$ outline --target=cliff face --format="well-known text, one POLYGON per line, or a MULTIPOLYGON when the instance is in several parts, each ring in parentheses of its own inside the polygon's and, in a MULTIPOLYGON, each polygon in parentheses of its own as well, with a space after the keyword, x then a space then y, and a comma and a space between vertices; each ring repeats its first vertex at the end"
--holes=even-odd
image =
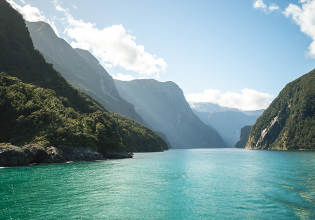
POLYGON ((315 149, 315 69, 285 86, 278 96, 265 111, 261 117, 257 121, 251 130, 249 139, 246 145, 246 149, 278 149, 285 150, 308 149, 315 149))
POLYGON ((116 85, 119 92, 122 97, 133 104, 136 110, 154 131, 160 131, 164 133, 171 144, 172 148, 214 148, 225 147, 225 144, 220 136, 215 129, 202 123, 200 119, 193 113, 186 100, 181 89, 174 82, 159 82, 155 80, 147 80, 119 81, 115 80, 116 85))
POLYGON ((17 12, 4 0, 0 0, 0 122, 0 142, 10 143, 22 146, 29 144, 36 144, 46 147, 53 146, 57 148, 64 145, 75 148, 90 148, 108 158, 116 156, 112 154, 128 154, 132 151, 161 151, 168 148, 166 143, 152 130, 128 118, 108 111, 95 100, 71 86, 51 65, 46 63, 42 55, 34 49, 28 30, 21 15, 17 12))
POLYGON ((233 148, 245 148, 247 142, 249 137, 250 131, 252 127, 253 126, 246 126, 241 129, 240 140, 235 144, 233 148))
POLYGON ((26 22, 29 32, 34 44, 34 47, 42 53, 47 62, 53 64, 53 67, 73 86, 79 89, 92 97, 104 106, 108 110, 131 118, 143 124, 146 124, 136 112, 133 105, 125 101, 119 94, 116 88, 112 77, 108 73, 100 64, 98 60, 88 51, 80 49, 74 49, 64 40, 58 37, 50 26, 50 25, 44 22, 26 22))

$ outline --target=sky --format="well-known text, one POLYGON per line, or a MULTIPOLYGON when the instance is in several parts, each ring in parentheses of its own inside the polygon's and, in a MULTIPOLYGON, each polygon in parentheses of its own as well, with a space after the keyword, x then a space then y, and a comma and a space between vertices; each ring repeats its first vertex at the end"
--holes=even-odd
POLYGON ((315 0, 158 0, 88 0, 6 0, 29 21, 45 21, 51 25, 59 37, 64 38, 71 46, 89 50, 115 79, 128 80, 143 78, 152 78, 162 82, 169 81, 175 82, 183 91, 187 100, 193 102, 211 102, 222 106, 250 110, 265 109, 284 87, 288 83, 307 73, 315 68, 315 0))

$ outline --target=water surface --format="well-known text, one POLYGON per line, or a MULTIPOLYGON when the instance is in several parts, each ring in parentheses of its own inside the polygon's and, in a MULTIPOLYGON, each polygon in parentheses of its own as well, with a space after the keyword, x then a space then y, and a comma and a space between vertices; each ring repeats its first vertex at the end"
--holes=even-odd
POLYGON ((0 169, 0 219, 140 219, 315 219, 315 152, 307 151, 261 151, 237 149, 196 149, 192 150, 172 150, 161 153, 137 153, 133 159, 46 165, 0 169))

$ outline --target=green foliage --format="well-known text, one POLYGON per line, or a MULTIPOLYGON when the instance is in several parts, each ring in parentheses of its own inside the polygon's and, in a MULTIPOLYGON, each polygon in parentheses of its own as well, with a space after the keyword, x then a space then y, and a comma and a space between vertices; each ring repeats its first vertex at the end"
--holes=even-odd
POLYGON ((166 149, 166 143, 151 130, 125 117, 109 112, 93 99, 68 84, 65 79, 48 64, 39 52, 34 50, 33 45, 23 19, 6 1, 0 0, 0 122, 0 142, 15 142, 21 145, 32 143, 48 146, 68 145, 74 147, 90 147, 96 149, 101 153, 112 152, 149 151, 166 149))
POLYGON ((83 114, 70 107, 66 107, 62 104, 65 98, 61 97, 57 97, 55 91, 24 83, 16 78, 8 76, 2 72, 0 75, 0 85, 1 91, 0 98, 1 102, 0 109, 0 117, 2 122, 0 136, 0 141, 8 142, 12 139, 16 138, 23 137, 19 144, 23 145, 28 143, 39 144, 46 146, 54 145, 52 146, 67 145, 77 147, 90 147, 96 149, 101 147, 114 148, 109 143, 115 146, 119 146, 119 138, 113 134, 115 126, 106 112, 97 111, 92 113, 87 113, 83 114), (100 134, 97 132, 95 124, 101 123, 108 132, 104 133, 107 138, 100 138, 100 134))
POLYGON ((315 73, 315 69, 307 74, 290 83, 282 90, 277 98, 273 101, 269 107, 257 121, 251 130, 248 146, 254 147, 256 144, 263 130, 268 127, 273 119, 278 116, 276 123, 271 128, 258 148, 295 149, 315 149, 315 73))
POLYGON ((66 107, 63 103, 66 99, 63 97, 57 97, 55 91, 24 83, 17 78, 8 76, 4 73, 0 73, 0 118, 2 122, 0 126, 0 140, 4 142, 9 142, 13 139, 18 140, 18 144, 23 145, 30 143, 46 146, 53 146, 66 145, 74 147, 88 147, 96 149, 104 153, 107 151, 159 151, 167 149, 166 145, 155 132, 128 118, 116 114, 98 110, 92 113, 81 113, 70 107, 66 107))
POLYGON ((151 152, 167 150, 169 146, 165 142, 157 133, 135 121, 123 116, 113 113, 115 121, 118 125, 117 127, 118 131, 122 137, 122 143, 129 146, 134 152, 151 152))

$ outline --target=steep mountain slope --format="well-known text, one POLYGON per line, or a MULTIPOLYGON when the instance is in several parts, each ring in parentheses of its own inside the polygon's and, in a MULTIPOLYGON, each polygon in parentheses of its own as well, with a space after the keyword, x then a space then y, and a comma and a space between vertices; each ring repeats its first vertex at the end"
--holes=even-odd
POLYGON ((17 12, 4 0, 0 0, 0 120, 0 142, 14 142, 19 145, 31 144, 39 144, 45 147, 50 146, 68 145, 74 147, 90 147, 110 158, 111 152, 126 153, 132 151, 160 151, 167 149, 167 145, 155 132, 128 118, 109 112, 93 99, 74 88, 50 65, 46 63, 42 55, 34 49, 28 30, 21 15, 17 12))
POLYGON ((72 85, 92 97, 100 103, 107 109, 114 112, 131 118, 143 124, 145 124, 141 117, 136 112, 133 105, 121 98, 116 88, 112 78, 105 69, 101 66, 96 58, 88 51, 80 49, 74 49, 64 40, 58 37, 50 26, 50 25, 44 22, 25 22, 28 28, 35 47, 35 48, 41 52, 48 63, 52 63, 54 68, 72 85))
POLYGON ((256 121, 258 117, 262 114, 263 110, 255 111, 243 111, 236 109, 223 107, 215 104, 209 103, 189 103, 192 108, 198 117, 206 124, 211 126, 217 130, 227 145, 229 147, 233 147, 239 139, 240 137, 242 127, 249 125, 253 125, 256 121))
POLYGON ((225 147, 225 144, 217 131, 201 122, 199 118, 193 113, 186 100, 181 89, 174 82, 167 82, 163 83, 155 80, 145 80, 119 81, 115 80, 115 83, 119 92, 122 97, 133 104, 136 110, 149 125, 153 130, 163 132, 167 137, 173 148, 204 148, 225 147))
POLYGON ((234 148, 245 148, 247 142, 249 137, 250 131, 252 127, 253 126, 244 126, 241 130, 240 140, 234 145, 234 148))
POLYGON ((285 86, 278 96, 265 111, 261 117, 257 121, 252 128, 250 134, 249 139, 245 148, 252 149, 281 149, 285 150, 298 149, 315 149, 315 73, 315 69, 285 86))

